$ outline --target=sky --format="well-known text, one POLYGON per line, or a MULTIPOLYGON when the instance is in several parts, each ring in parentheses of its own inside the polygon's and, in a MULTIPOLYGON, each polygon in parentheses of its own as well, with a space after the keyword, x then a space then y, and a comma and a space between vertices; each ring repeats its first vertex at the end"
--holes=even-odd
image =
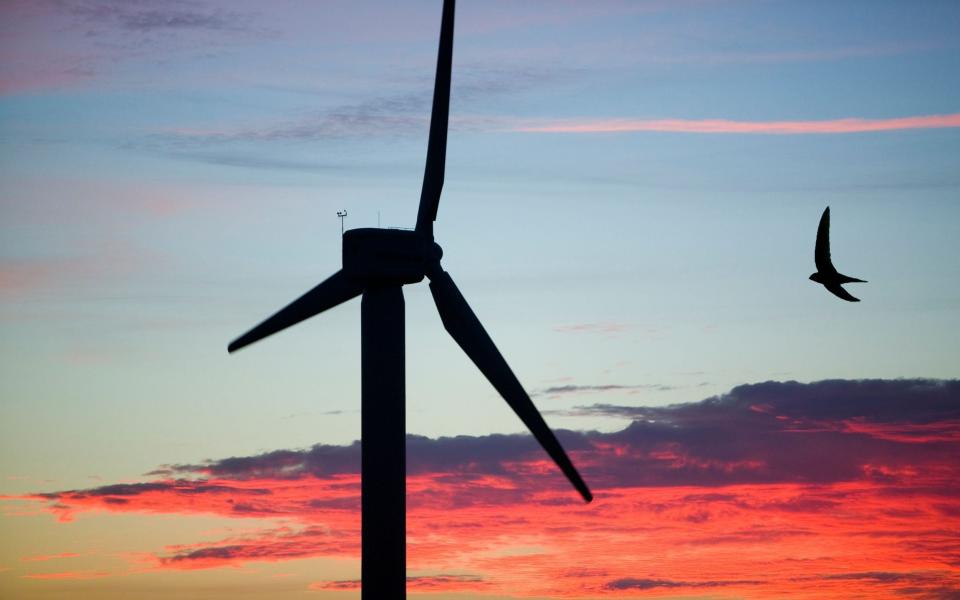
MULTIPOLYGON (((836 597, 960 598, 960 336, 960 4, 949 2, 713 0, 463 2, 457 5, 446 178, 435 229, 444 264, 594 491, 595 502, 584 505, 502 400, 444 331, 426 285, 406 286, 409 595, 442 600, 836 597), (832 257, 839 271, 870 282, 846 286, 862 303, 845 303, 810 281, 817 222, 830 205, 832 257)), ((413 227, 423 171, 441 2, 233 1, 8 0, 0 4, 0 597, 27 598, 359 598, 360 301, 353 301, 231 356, 226 343, 340 268, 341 210, 345 227, 413 227)))

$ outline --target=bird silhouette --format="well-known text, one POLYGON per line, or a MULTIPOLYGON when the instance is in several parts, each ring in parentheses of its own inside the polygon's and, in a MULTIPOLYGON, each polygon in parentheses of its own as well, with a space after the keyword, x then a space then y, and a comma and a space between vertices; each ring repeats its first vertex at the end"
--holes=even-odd
POLYGON ((853 296, 843 288, 842 284, 854 282, 867 282, 864 280, 855 278, 839 273, 833 265, 831 260, 829 234, 830 220, 830 210, 829 205, 824 211, 820 220, 817 234, 815 250, 815 260, 817 271, 808 278, 813 281, 821 284, 831 293, 844 300, 851 302, 859 302, 859 299, 853 296))

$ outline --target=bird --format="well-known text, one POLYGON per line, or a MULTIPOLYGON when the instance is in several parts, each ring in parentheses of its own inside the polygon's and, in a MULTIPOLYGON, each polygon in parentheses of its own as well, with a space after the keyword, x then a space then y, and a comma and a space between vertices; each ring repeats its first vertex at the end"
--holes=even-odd
POLYGON ((831 260, 829 235, 830 219, 830 209, 828 205, 822 215, 819 223, 815 248, 815 263, 818 271, 810 275, 809 279, 824 286, 830 292, 841 299, 851 302, 859 302, 860 300, 852 295, 843 288, 841 284, 857 282, 864 283, 867 281, 838 273, 831 260))

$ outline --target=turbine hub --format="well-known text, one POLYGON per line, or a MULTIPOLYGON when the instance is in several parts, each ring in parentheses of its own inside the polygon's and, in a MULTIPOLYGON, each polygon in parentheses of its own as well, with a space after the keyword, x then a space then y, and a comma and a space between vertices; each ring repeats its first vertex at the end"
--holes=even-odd
POLYGON ((439 245, 414 231, 372 228, 358 228, 343 233, 343 247, 342 260, 344 275, 370 283, 410 284, 422 281, 430 264, 438 261, 443 252, 439 245))

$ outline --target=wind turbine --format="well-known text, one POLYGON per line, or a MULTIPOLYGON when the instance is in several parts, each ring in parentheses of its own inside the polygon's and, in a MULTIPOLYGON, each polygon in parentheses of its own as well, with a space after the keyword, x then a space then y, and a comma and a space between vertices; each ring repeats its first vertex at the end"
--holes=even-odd
POLYGON ((431 292, 445 329, 498 391, 585 500, 592 501, 592 494, 450 276, 441 266, 442 248, 434 241, 433 228, 444 179, 450 89, 455 0, 444 0, 426 164, 416 225, 414 231, 361 228, 346 231, 342 237, 342 269, 231 343, 229 353, 361 295, 361 447, 362 543, 361 582, 363 595, 369 598, 405 598, 406 569, 405 544, 405 394, 404 303, 401 286, 429 279, 431 292))

